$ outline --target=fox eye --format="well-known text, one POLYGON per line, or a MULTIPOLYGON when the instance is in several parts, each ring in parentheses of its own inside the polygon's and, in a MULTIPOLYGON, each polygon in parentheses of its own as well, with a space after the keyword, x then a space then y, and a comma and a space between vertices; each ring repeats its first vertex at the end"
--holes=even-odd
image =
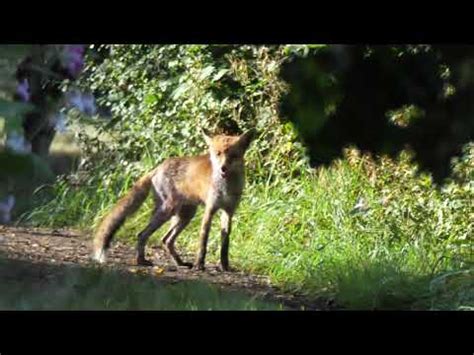
POLYGON ((215 155, 220 156, 222 155, 222 152, 218 151, 220 152, 216 152, 218 153, 215 155))

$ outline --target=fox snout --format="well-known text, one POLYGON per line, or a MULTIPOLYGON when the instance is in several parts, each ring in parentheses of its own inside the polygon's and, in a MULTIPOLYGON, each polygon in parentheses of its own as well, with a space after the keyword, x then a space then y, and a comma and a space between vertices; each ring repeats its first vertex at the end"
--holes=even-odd
POLYGON ((225 178, 227 177, 229 169, 227 166, 228 165, 222 165, 220 170, 221 174, 222 177, 225 178))
POLYGON ((213 159, 214 163, 214 168, 220 177, 225 178, 226 178, 233 173, 231 172, 239 171, 240 169, 240 165, 238 160, 237 159, 231 160, 233 159, 225 159, 225 157, 218 157, 213 159))

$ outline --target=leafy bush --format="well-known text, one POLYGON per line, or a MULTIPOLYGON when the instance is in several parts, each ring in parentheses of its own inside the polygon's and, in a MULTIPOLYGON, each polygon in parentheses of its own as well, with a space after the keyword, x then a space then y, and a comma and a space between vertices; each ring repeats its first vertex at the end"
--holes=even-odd
POLYGON ((107 125, 96 124, 98 134, 92 137, 81 135, 86 158, 94 157, 94 165, 103 160, 107 166, 100 166, 100 171, 107 174, 132 164, 140 171, 144 170, 140 163, 144 156, 151 157, 154 165, 169 156, 198 153, 206 148, 200 132, 201 126, 217 133, 224 131, 232 132, 254 128, 260 133, 248 156, 252 181, 264 181, 269 177, 272 167, 286 176, 292 173, 288 170, 294 160, 304 160, 302 146, 297 143, 291 125, 282 123, 278 113, 279 98, 284 90, 284 85, 278 77, 278 69, 281 62, 285 58, 284 47, 228 46, 176 45, 159 46, 143 45, 123 46, 107 46, 111 53, 99 64, 89 63, 89 75, 82 85, 93 90, 100 98, 98 102, 110 108, 113 117, 107 125))

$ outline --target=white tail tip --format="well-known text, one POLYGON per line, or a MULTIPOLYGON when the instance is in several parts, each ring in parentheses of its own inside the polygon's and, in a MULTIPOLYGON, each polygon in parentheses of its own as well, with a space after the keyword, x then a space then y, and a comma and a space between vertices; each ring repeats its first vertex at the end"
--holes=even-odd
POLYGON ((94 260, 99 263, 102 264, 104 264, 106 261, 106 251, 103 249, 99 249, 94 252, 93 259, 94 260))

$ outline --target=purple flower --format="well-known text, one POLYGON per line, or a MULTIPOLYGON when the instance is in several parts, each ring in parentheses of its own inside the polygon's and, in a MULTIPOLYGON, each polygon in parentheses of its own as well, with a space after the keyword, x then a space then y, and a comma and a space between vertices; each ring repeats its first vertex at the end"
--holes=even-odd
POLYGON ((85 46, 83 45, 70 45, 68 46, 69 52, 79 53, 77 54, 79 54, 83 55, 85 50, 85 46))
POLYGON ((15 198, 13 195, 9 195, 6 199, 5 201, 0 201, 0 223, 3 224, 8 224, 11 220, 11 212, 15 204, 15 198))
POLYGON ((76 90, 75 90, 68 93, 68 100, 67 100, 70 107, 72 107, 77 108, 80 112, 84 111, 84 108, 82 100, 82 96, 80 92, 76 90))
POLYGON ((76 90, 68 93, 68 102, 69 106, 76 108, 87 115, 91 116, 96 114, 97 110, 95 103, 95 97, 91 94, 82 94, 76 90))
POLYGON ((23 79, 17 86, 16 91, 16 93, 21 100, 25 102, 29 101, 30 99, 30 87, 28 82, 27 79, 23 79))
POLYGON ((23 154, 31 152, 31 146, 26 140, 23 135, 20 135, 20 134, 16 132, 11 132, 7 137, 5 144, 5 146, 11 150, 15 151, 16 153, 23 154))
POLYGON ((84 57, 85 45, 65 45, 62 58, 64 67, 71 76, 75 78, 79 75, 83 68, 84 64, 84 57))
POLYGON ((83 64, 84 64, 82 59, 79 59, 75 60, 71 60, 66 66, 66 68, 68 72, 71 76, 75 78, 79 75, 83 68, 83 64))
POLYGON ((53 115, 50 117, 50 122, 55 128, 57 132, 64 133, 67 131, 67 124, 65 115, 62 113, 58 113, 53 115))
POLYGON ((83 112, 88 115, 91 116, 93 116, 96 112, 95 99, 93 95, 91 94, 84 94, 82 97, 83 108, 83 112))

